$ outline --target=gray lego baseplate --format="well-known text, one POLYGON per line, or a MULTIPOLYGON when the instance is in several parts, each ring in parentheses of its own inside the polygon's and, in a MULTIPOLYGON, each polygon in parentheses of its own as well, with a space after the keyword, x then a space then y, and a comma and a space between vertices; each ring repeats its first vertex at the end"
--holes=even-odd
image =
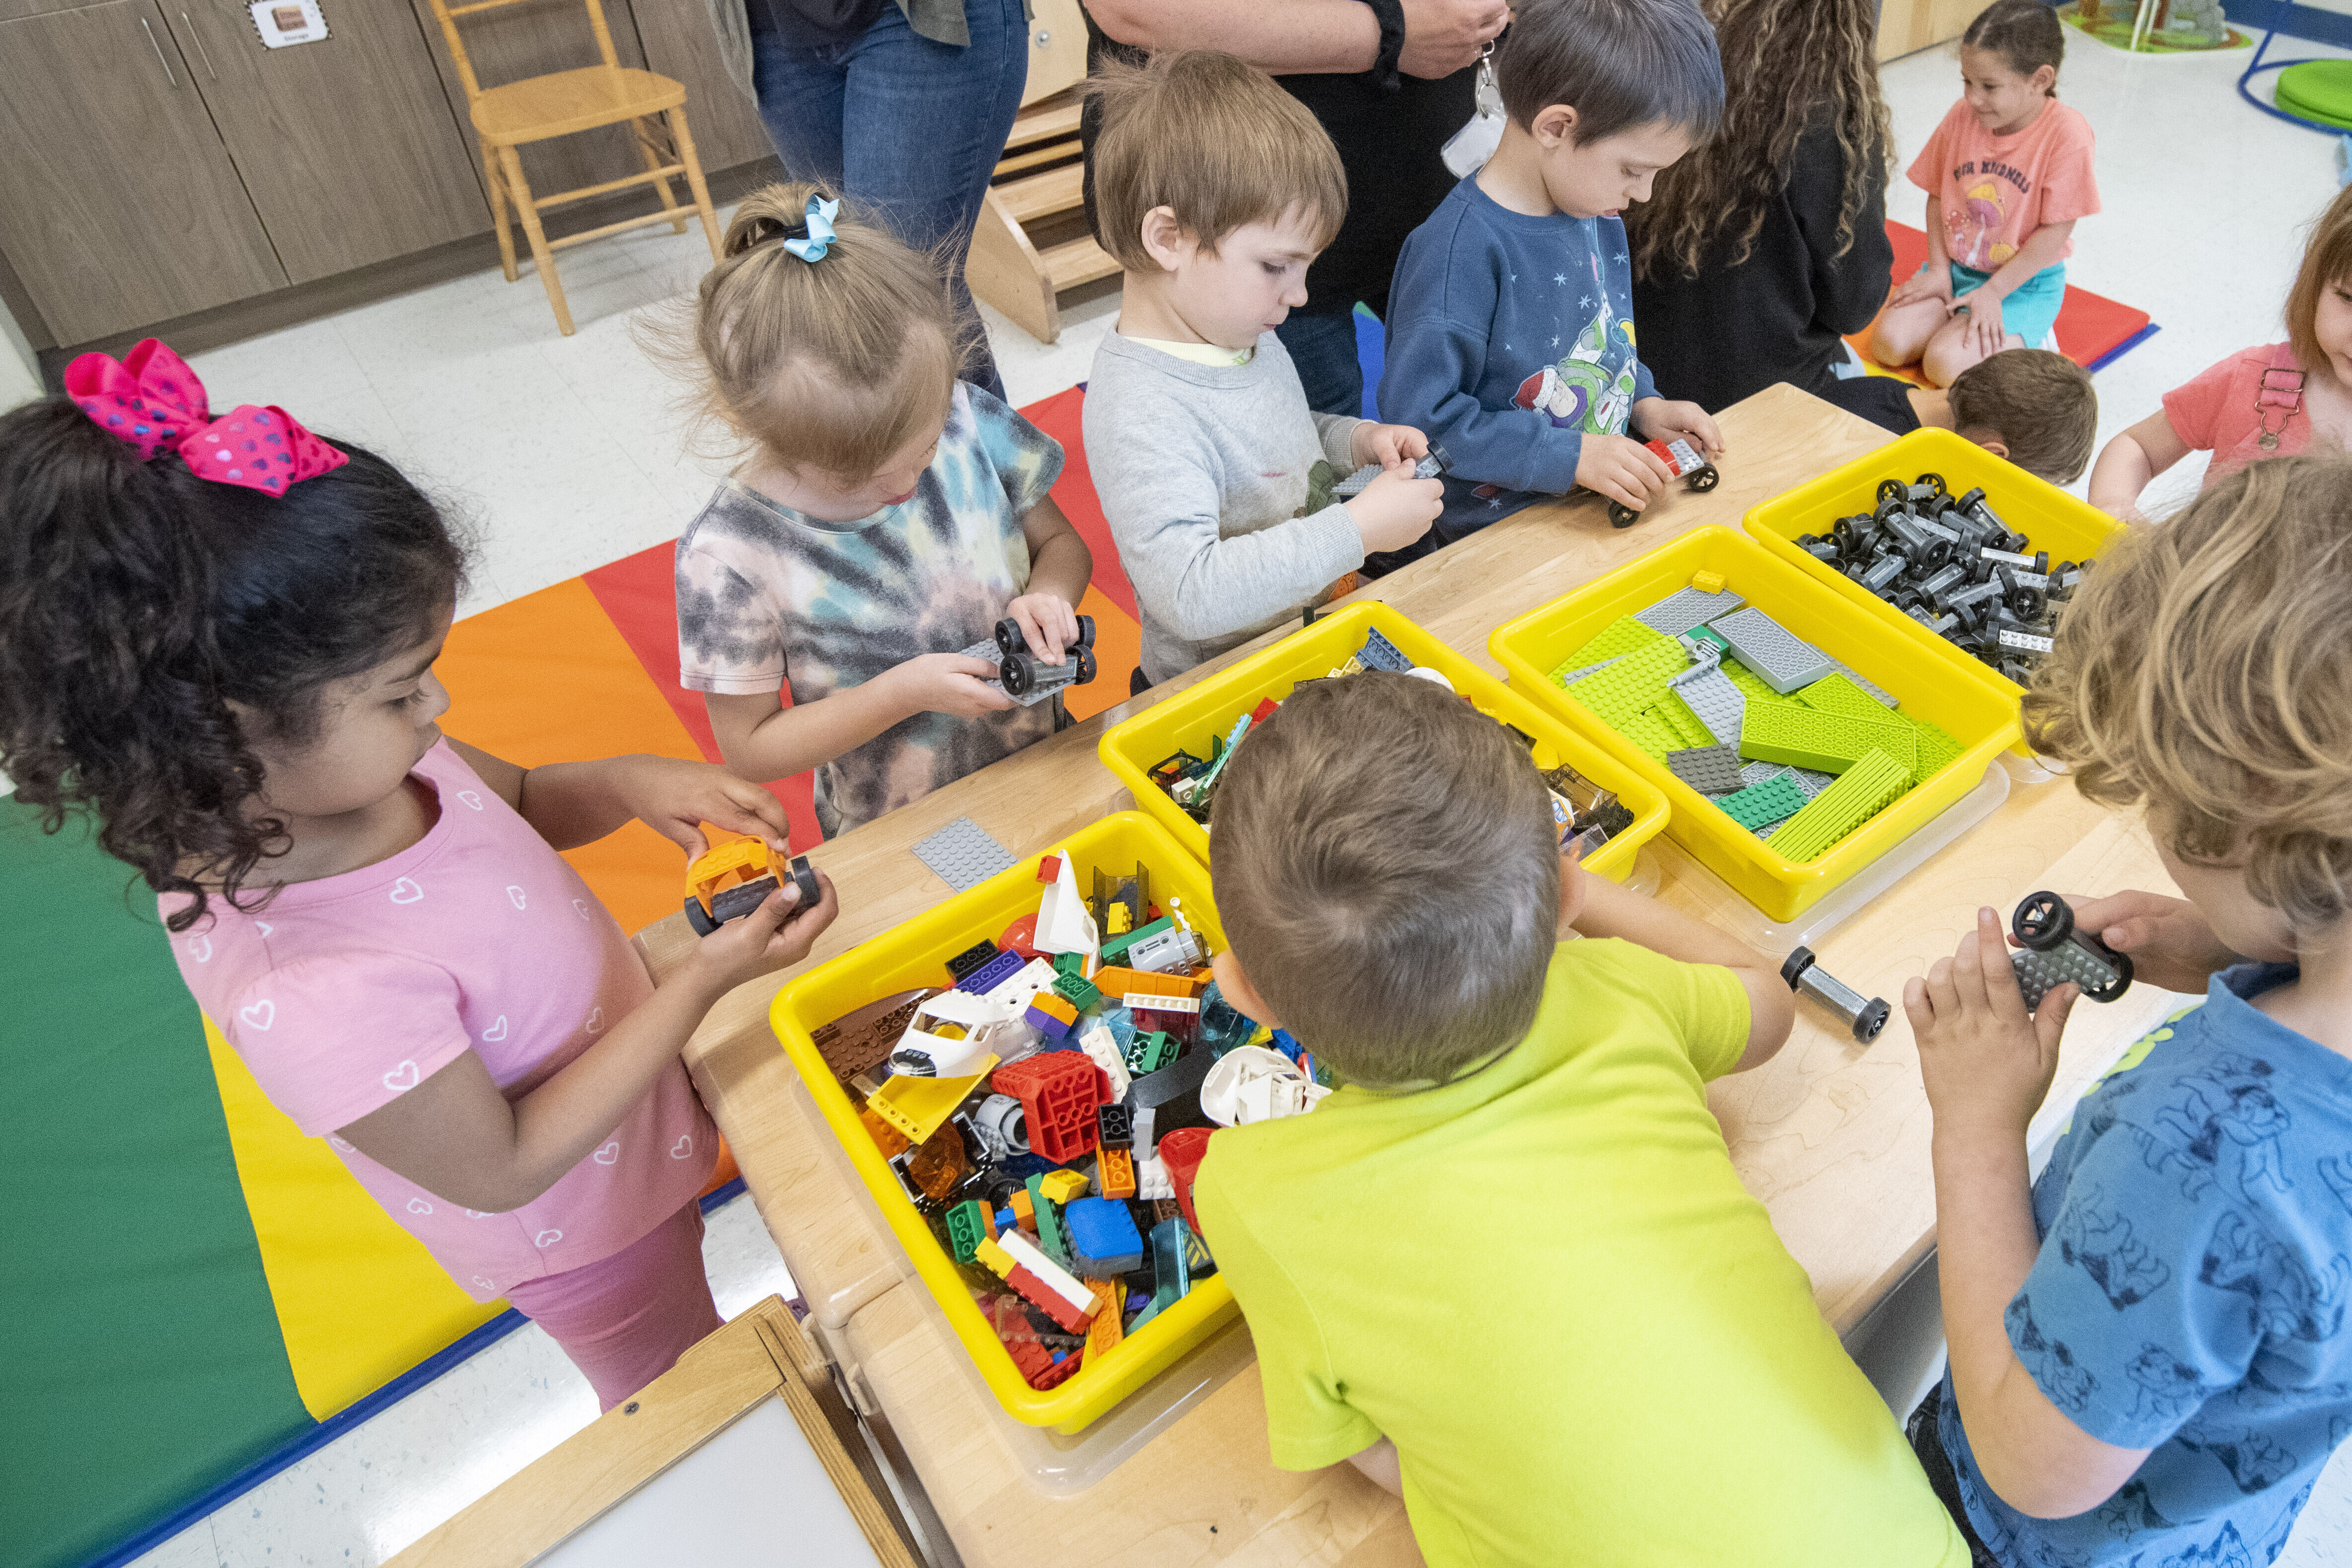
POLYGON ((944 828, 911 846, 912 853, 957 892, 963 891, 1017 864, 1013 855, 968 816, 957 818, 944 828))
POLYGON ((1780 695, 1787 695, 1832 673, 1832 663, 1820 650, 1802 641, 1757 608, 1750 607, 1706 624, 1724 639, 1736 658, 1780 695))
POLYGON ((2086 991, 2102 988, 2114 983, 2115 972, 2091 953, 2069 941, 2044 952, 2023 948, 2011 953, 2012 963, 2028 1012, 2033 1011, 2046 994, 2060 984, 2071 982, 2086 991))
POLYGON ((1742 788, 1741 765, 1738 753, 1730 746, 1719 745, 1667 752, 1664 759, 1666 765, 1678 778, 1700 793, 1712 795, 1734 793, 1742 788))
MULTIPOLYGON (((1375 463, 1362 466, 1334 484, 1331 494, 1337 499, 1344 500, 1358 495, 1385 470, 1382 465, 1375 463)), ((1434 456, 1422 458, 1414 466, 1413 478, 1425 479, 1438 477, 1445 471, 1443 462, 1434 456)))
POLYGON ((1636 614, 1633 618, 1667 637, 1679 637, 1699 626, 1739 609, 1745 602, 1741 595, 1727 591, 1712 593, 1694 587, 1685 587, 1636 614))
MULTIPOLYGON (((960 657, 977 658, 1002 667, 1003 652, 992 638, 960 650, 960 657)), ((1033 690, 1025 696, 1012 697, 1012 700, 1026 709, 1047 700, 1064 688, 1057 687, 1045 690, 1033 690)), ((1001 679, 990 679, 984 682, 991 689, 1002 693, 1003 689, 1001 679)))
POLYGON ((1770 762, 1749 762, 1740 770, 1743 786, 1751 786, 1784 774, 1788 775, 1804 794, 1808 801, 1834 780, 1834 775, 1770 762))
POLYGON ((1736 684, 1715 665, 1711 665, 1672 679, 1670 686, 1690 708, 1717 743, 1736 750, 1740 742, 1746 699, 1736 684))

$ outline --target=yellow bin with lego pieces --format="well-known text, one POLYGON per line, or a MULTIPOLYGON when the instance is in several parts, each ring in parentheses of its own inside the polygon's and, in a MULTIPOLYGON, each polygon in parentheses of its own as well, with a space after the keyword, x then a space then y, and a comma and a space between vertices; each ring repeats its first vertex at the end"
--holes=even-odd
MULTIPOLYGON (((1060 1385, 1042 1392, 1029 1385, 973 1300, 973 1276, 955 1262, 914 1205, 860 1119, 858 1102, 834 1075, 812 1037, 816 1030, 877 1000, 917 987, 950 987, 947 961, 1037 910, 1043 888, 1036 877, 1041 855, 1029 855, 1014 867, 787 983, 772 1003, 771 1026, 852 1168, 898 1242, 919 1288, 927 1290, 992 1394, 1014 1421, 1075 1435, 1234 1319, 1239 1310, 1222 1275, 1211 1275, 1098 1360, 1093 1356, 1060 1385)), ((1205 868, 1151 818, 1127 811, 1092 823, 1045 851, 1070 855, 1080 889, 1091 888, 1093 872, 1130 876, 1139 863, 1150 872, 1151 900, 1165 911, 1172 896, 1213 952, 1224 947, 1205 868)))
POLYGON ((1565 764, 1618 797, 1635 820, 1583 863, 1590 869, 1621 882, 1632 869, 1640 847, 1667 825, 1668 799, 1650 779, 1547 709, 1525 698, 1384 603, 1360 602, 1323 617, 1108 730, 1098 743, 1101 760, 1148 812, 1204 864, 1209 858, 1209 833, 1149 777, 1150 767, 1181 750, 1206 759, 1213 742, 1229 735, 1236 720, 1269 698, 1282 701, 1300 680, 1326 676, 1363 647, 1375 629, 1413 664, 1436 668, 1475 707, 1533 738, 1535 764, 1547 771, 1565 764))
POLYGON ((1776 556, 1791 563, 1848 601, 1972 676, 1990 682, 2014 700, 2024 689, 1796 545, 1799 535, 1827 533, 1838 519, 1874 510, 1879 483, 1891 478, 1909 484, 1930 473, 1940 475, 1953 496, 1981 488, 1996 515, 2012 531, 2028 536, 2027 553, 2046 550, 2052 562, 2095 560, 2108 552, 2127 532, 2126 525, 1948 429, 1922 428, 1748 510, 1742 528, 1776 556))
POLYGON ((1713 527, 1693 531, 1491 633, 1488 645, 1517 689, 1564 721, 1666 796, 1672 807, 1666 834, 1772 921, 1788 922, 1967 795, 2018 734, 2017 701, 1990 680, 1969 677, 1951 649, 1928 647, 1741 532, 1713 527), (1958 743, 1958 753, 1814 859, 1794 862, 1749 831, 1550 679, 1549 673, 1613 624, 1685 587, 1702 572, 1720 574, 1726 586, 1796 637, 1898 698, 1901 715, 1937 724, 1958 743))

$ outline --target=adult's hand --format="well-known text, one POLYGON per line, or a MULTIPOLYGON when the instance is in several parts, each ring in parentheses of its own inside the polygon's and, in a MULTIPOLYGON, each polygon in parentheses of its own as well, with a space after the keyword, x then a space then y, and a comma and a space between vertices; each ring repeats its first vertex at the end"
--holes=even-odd
POLYGON ((1509 19, 1506 0, 1402 0, 1406 32, 1398 67, 1403 75, 1427 79, 1444 78, 1475 62, 1486 44, 1498 35, 1509 19))

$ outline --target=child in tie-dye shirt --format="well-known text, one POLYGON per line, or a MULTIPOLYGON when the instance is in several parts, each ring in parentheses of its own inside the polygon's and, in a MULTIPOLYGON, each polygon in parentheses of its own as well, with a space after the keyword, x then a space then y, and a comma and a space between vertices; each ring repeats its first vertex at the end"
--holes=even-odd
POLYGON ((989 684, 996 667, 957 651, 990 639, 1000 618, 1013 617, 1037 658, 1057 663, 1077 635, 1076 609, 1091 573, 1090 552, 1047 492, 1062 468, 1061 447, 985 391, 958 380, 959 332, 942 283, 931 265, 879 227, 835 214, 830 193, 799 184, 757 191, 739 207, 723 245, 725 258, 701 285, 694 332, 713 408, 753 449, 680 538, 675 557, 682 684, 704 692, 714 733, 731 769, 764 781, 814 768, 819 826, 833 837, 1052 733, 1059 700, 1023 709, 989 684))

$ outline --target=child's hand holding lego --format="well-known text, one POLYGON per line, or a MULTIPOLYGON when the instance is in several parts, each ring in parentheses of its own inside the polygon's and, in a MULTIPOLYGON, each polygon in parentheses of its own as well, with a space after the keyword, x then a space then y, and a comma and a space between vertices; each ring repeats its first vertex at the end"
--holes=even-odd
POLYGON ((731 831, 751 834, 781 848, 787 841, 790 825, 772 793, 713 763, 643 754, 615 757, 595 765, 625 812, 683 847, 690 857, 698 857, 709 848, 700 825, 709 822, 731 831))
POLYGON ((2007 956, 2002 923, 1996 910, 1981 908, 1976 931, 1963 938, 1954 957, 1936 962, 1924 980, 1914 977, 1906 984, 1904 1004, 1918 1043, 1922 1075, 1939 1135, 1985 1133, 2021 1139, 2047 1093, 2056 1067, 2063 1029, 2080 992, 2072 983, 2053 988, 2030 1016, 2007 956))
POLYGON ((831 924, 840 910, 834 883, 821 869, 815 873, 823 897, 813 909, 800 910, 798 885, 788 880, 748 914, 729 921, 698 942, 689 961, 698 977, 718 995, 761 974, 804 960, 818 936, 831 924))
POLYGON ((1652 497, 1667 487, 1676 478, 1669 466, 1641 441, 1627 436, 1588 434, 1582 437, 1575 477, 1576 483, 1639 512, 1652 497))
POLYGON ((1949 268, 1946 267, 1924 267, 1898 286, 1886 302, 1886 309, 1894 309, 1933 298, 1949 305, 1952 295, 1949 268))
POLYGON ((986 660, 958 654, 921 655, 886 670, 877 679, 891 683, 893 700, 908 713, 933 711, 969 718, 1013 707, 1013 700, 985 683, 999 677, 999 667, 986 660))
POLYGON ((1005 614, 1018 623, 1029 649, 1040 659, 1050 664, 1060 664, 1065 649, 1078 640, 1077 613, 1063 596, 1048 592, 1035 592, 1014 598, 1008 605, 1005 614))
POLYGON ((1377 463, 1385 468, 1402 461, 1416 462, 1429 453, 1426 434, 1408 426, 1365 422, 1358 424, 1351 435, 1351 460, 1356 467, 1377 463))
POLYGON ((1412 460, 1400 458, 1344 506, 1359 528, 1366 555, 1400 549, 1423 537, 1435 521, 1443 506, 1443 484, 1438 479, 1414 479, 1412 460))
POLYGON ((2135 980, 2189 994, 2206 991, 2210 975, 2244 959, 2220 941, 2202 914, 2187 901, 2142 891, 2127 891, 2099 899, 2067 899, 2074 909, 2077 931, 2094 935, 2112 949, 2131 957, 2135 980))
POLYGON ((1667 445, 1683 438, 1711 459, 1726 451, 1717 425, 1701 405, 1692 402, 1652 397, 1636 402, 1631 409, 1629 426, 1644 438, 1667 445))

